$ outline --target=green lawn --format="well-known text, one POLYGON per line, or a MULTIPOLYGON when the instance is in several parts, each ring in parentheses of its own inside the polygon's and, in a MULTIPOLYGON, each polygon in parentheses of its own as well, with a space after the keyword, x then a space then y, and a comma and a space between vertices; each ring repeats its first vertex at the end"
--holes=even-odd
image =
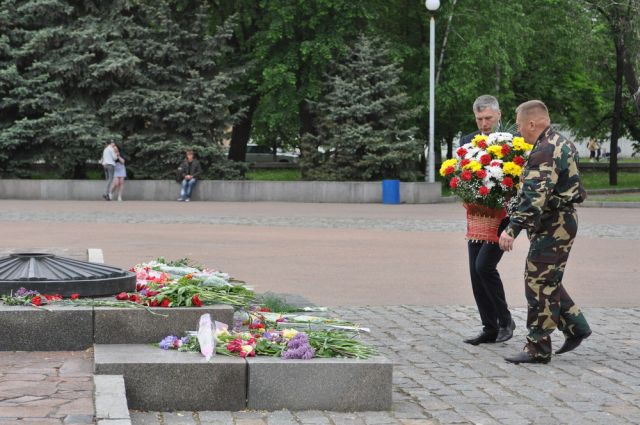
POLYGON ((634 172, 620 172, 617 174, 618 180, 618 186, 613 186, 609 185, 609 176, 608 172, 582 172, 580 176, 587 191, 591 189, 604 189, 627 188, 640 188, 640 173, 634 172))
POLYGON ((301 180, 301 173, 299 169, 255 169, 247 172, 245 176, 247 180, 274 181, 297 181, 301 180))

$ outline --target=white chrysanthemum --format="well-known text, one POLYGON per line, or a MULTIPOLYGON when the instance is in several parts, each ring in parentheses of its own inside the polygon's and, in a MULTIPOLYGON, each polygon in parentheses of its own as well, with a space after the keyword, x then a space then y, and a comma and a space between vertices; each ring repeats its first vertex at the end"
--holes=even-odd
POLYGON ((465 159, 471 159, 469 160, 477 159, 480 152, 485 152, 481 149, 476 147, 470 146, 467 150, 467 154, 465 155, 465 159))
POLYGON ((494 180, 487 175, 484 179, 483 177, 483 183, 490 191, 496 184, 495 180, 494 180))
POLYGON ((513 135, 509 133, 505 132, 499 132, 495 133, 491 133, 488 138, 488 142, 487 140, 488 145, 494 144, 498 142, 502 142, 511 141, 513 140, 513 135))
POLYGON ((491 166, 486 168, 488 178, 492 178, 498 181, 502 180, 504 176, 504 172, 502 168, 499 166, 491 166))

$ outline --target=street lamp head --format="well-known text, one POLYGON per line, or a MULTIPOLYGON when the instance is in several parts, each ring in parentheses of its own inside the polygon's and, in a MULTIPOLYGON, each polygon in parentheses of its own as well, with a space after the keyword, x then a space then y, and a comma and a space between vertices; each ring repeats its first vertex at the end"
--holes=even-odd
POLYGON ((433 12, 437 11, 440 6, 440 1, 438 0, 426 0, 425 3, 426 8, 430 11, 433 12))

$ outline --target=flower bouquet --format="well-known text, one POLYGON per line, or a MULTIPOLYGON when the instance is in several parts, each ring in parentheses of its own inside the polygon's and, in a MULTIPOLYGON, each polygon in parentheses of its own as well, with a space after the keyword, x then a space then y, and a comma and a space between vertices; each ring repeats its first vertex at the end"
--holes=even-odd
POLYGON ((472 240, 498 242, 497 231, 501 221, 506 215, 506 204, 515 193, 520 183, 520 174, 533 145, 526 143, 522 137, 514 137, 511 133, 498 132, 487 135, 477 135, 468 143, 457 149, 455 158, 444 161, 440 169, 440 175, 446 178, 453 193, 462 199, 467 213, 467 239, 472 240))
POLYGON ((151 307, 200 307, 207 304, 228 304, 238 308, 247 308, 254 297, 253 291, 245 286, 243 282, 233 279, 226 274, 218 271, 189 265, 187 260, 179 260, 172 263, 160 258, 153 261, 136 265, 130 271, 136 273, 136 291, 132 293, 121 293, 116 296, 117 300, 125 300, 151 307))

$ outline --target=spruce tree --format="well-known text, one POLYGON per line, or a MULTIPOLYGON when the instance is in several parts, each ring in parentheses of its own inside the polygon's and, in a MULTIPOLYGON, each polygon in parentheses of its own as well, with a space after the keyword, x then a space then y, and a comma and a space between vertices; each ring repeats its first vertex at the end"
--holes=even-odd
POLYGON ((3 0, 0 4, 0 173, 6 176, 29 176, 33 163, 44 162, 55 167, 62 176, 80 176, 87 160, 98 160, 106 140, 117 140, 128 156, 127 169, 137 178, 157 178, 171 176, 188 148, 194 149, 202 162, 207 177, 223 178, 237 176, 238 169, 228 161, 221 145, 225 132, 238 116, 228 112, 236 100, 228 89, 239 76, 239 70, 225 68, 224 59, 229 50, 227 40, 231 35, 231 24, 225 24, 213 35, 209 32, 206 2, 179 2, 167 0, 139 1, 3 0))
POLYGON ((384 44, 378 40, 361 35, 345 56, 326 77, 324 85, 324 94, 319 102, 312 103, 316 115, 317 135, 306 135, 303 148, 304 156, 300 162, 306 179, 329 180, 378 180, 388 178, 396 178, 404 180, 415 180, 417 173, 417 162, 421 149, 422 142, 415 137, 416 131, 410 124, 417 116, 418 110, 409 106, 409 99, 399 81, 401 72, 400 66, 392 61, 384 44))

